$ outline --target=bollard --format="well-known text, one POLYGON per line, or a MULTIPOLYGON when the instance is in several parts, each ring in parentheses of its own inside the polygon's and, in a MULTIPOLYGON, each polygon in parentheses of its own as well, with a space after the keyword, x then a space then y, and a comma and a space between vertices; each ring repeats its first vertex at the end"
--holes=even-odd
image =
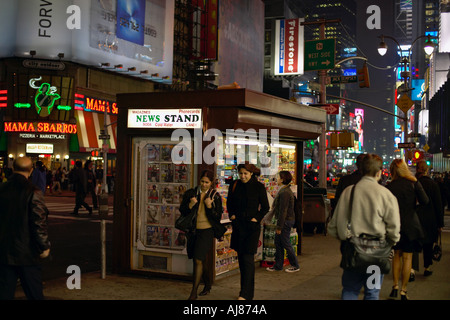
POLYGON ((102 193, 98 195, 99 209, 99 218, 101 219, 105 219, 107 218, 109 209, 108 204, 108 194, 103 190, 102 189, 102 193))

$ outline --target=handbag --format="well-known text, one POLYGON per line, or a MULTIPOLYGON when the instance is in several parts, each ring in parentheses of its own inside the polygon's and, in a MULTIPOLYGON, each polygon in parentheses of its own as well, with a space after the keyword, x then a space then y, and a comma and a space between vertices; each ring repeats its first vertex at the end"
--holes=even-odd
POLYGON ((436 261, 440 261, 442 256, 442 250, 441 235, 439 235, 439 243, 435 243, 432 254, 432 259, 436 261))
POLYGON ((191 210, 189 214, 185 215, 181 215, 175 222, 175 228, 187 233, 188 232, 192 231, 194 227, 194 220, 196 216, 196 212, 191 210))
MULTIPOLYGON (((386 274, 390 272, 391 268, 391 258, 392 246, 385 240, 381 240, 377 237, 366 234, 362 234, 358 237, 352 236, 341 242, 341 249, 342 257, 340 267, 346 270, 365 274, 368 272, 368 268, 375 265, 379 267, 382 274, 386 274)), ((350 200, 350 213, 347 227, 349 232, 351 223, 353 199, 356 185, 352 188, 350 200)))

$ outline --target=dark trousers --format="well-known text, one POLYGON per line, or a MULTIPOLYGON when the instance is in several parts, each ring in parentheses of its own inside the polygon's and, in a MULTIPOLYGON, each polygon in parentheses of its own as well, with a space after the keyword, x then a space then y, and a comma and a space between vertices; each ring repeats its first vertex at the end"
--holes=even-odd
POLYGON ((286 221, 282 230, 281 229, 281 234, 275 234, 275 245, 276 249, 275 258, 275 263, 274 268, 277 270, 282 270, 284 262, 284 250, 286 250, 288 259, 292 267, 299 268, 298 260, 296 256, 292 245, 290 241, 290 231, 294 224, 294 221, 286 221))
POLYGON ((239 295, 247 300, 253 300, 254 295, 255 277, 255 267, 254 254, 249 254, 245 253, 239 254, 238 252, 238 259, 240 271, 241 279, 241 290, 239 295))
MULTIPOLYGON (((430 267, 433 263, 432 257, 433 253, 433 243, 427 243, 423 244, 423 254, 424 268, 426 268, 430 267)), ((415 252, 413 253, 412 264, 412 268, 417 271, 421 270, 420 269, 419 264, 419 253, 415 252)))
POLYGON ((76 192, 76 204, 74 209, 74 213, 78 214, 78 211, 82 206, 86 208, 86 210, 90 211, 91 209, 89 206, 85 201, 86 193, 82 192, 76 192))
POLYGON ((92 201, 93 205, 94 208, 98 208, 97 196, 95 192, 95 189, 92 189, 88 190, 88 195, 89 193, 92 197, 92 201))
POLYGON ((20 279, 21 285, 28 300, 44 300, 42 280, 41 266, 37 265, 31 266, 20 266, 0 265, 0 300, 13 300, 17 284, 17 279, 20 279))

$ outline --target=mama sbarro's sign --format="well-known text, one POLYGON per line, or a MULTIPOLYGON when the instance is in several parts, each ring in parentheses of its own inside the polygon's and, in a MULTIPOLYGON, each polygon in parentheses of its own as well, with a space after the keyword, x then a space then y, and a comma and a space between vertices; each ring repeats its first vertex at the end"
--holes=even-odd
POLYGON ((202 127, 202 114, 201 109, 128 109, 128 128, 165 128, 182 129, 180 128, 189 129, 198 129, 202 127))

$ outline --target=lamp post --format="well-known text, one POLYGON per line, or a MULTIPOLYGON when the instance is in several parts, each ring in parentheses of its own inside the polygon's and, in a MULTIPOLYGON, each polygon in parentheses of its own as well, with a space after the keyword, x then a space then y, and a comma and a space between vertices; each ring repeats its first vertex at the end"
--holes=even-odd
MULTIPOLYGON (((393 40, 397 46, 400 51, 401 57, 401 63, 403 67, 403 70, 400 74, 403 80, 403 93, 408 94, 412 89, 409 85, 409 79, 411 78, 410 65, 411 55, 411 51, 416 41, 423 38, 427 38, 424 48, 426 54, 430 55, 434 52, 435 44, 431 40, 432 37, 429 35, 422 35, 416 38, 412 43, 408 51, 408 55, 406 56, 403 55, 403 50, 401 46, 397 40, 393 37, 384 35, 378 37, 382 39, 378 47, 378 52, 382 57, 387 53, 388 47, 384 40, 385 38, 393 40)), ((408 142, 408 110, 404 111, 404 125, 403 129, 404 137, 404 142, 408 142)), ((409 153, 405 152, 405 161, 408 162, 408 154, 409 153)))

